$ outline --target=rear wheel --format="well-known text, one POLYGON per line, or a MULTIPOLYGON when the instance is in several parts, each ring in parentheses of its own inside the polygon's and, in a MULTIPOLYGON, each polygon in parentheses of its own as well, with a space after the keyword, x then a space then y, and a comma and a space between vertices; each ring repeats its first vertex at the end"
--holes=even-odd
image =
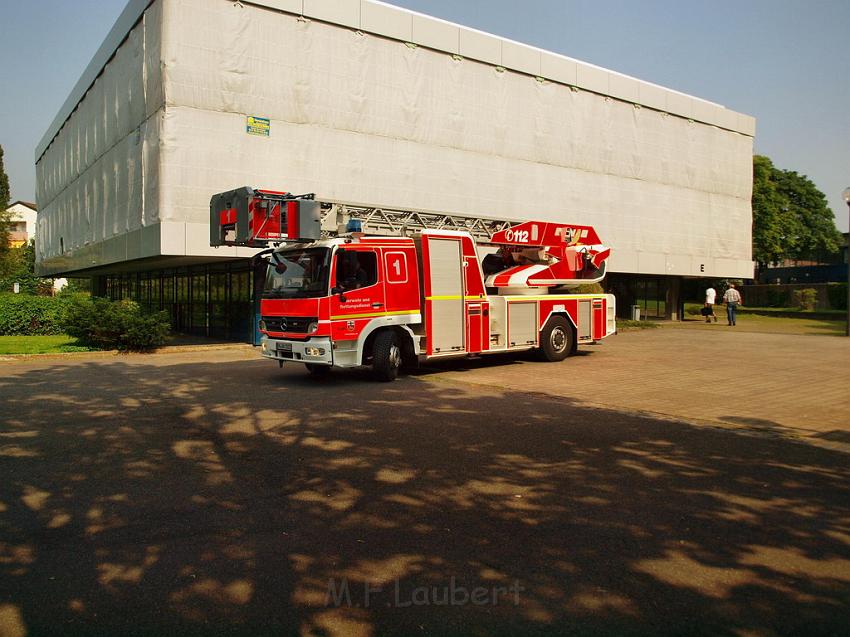
POLYGON ((376 335, 373 345, 373 354, 372 367, 373 373, 376 379, 381 381, 388 382, 394 380, 397 376, 402 363, 402 353, 397 336, 393 331, 385 330, 376 335))
POLYGON ((310 375, 314 377, 326 377, 330 372, 332 368, 328 365, 323 365, 308 363, 306 363, 305 366, 310 375))
POLYGON ((540 346, 539 353, 542 359, 547 361, 554 362, 561 361, 574 352, 575 346, 575 335, 572 326, 567 319, 562 316, 553 316, 547 322, 540 334, 540 346))

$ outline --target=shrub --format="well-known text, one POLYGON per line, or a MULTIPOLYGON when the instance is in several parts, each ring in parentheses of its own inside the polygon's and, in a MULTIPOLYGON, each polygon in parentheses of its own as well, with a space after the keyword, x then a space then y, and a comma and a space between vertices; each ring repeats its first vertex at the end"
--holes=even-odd
POLYGON ((766 302, 768 307, 787 307, 788 303, 788 295, 786 290, 780 290, 768 289, 766 295, 766 302))
POLYGON ((170 321, 167 311, 158 312, 138 315, 128 322, 125 336, 128 349, 145 350, 154 348, 164 344, 171 329, 170 321))
POLYGON ((837 310, 847 310, 847 283, 835 283, 828 285, 827 290, 828 300, 831 308, 837 310))
POLYGON ((112 301, 107 299, 77 295, 68 303, 62 321, 65 332, 88 344, 106 349, 133 350, 138 351, 150 349, 164 344, 170 329, 170 324, 167 312, 143 313, 139 305, 130 300, 112 301))
POLYGON ((581 284, 570 290, 570 293, 579 294, 601 294, 605 293, 604 289, 599 282, 593 283, 581 284))
POLYGON ((798 307, 802 310, 814 310, 817 304, 817 290, 810 288, 798 289, 793 291, 794 305, 798 307))
POLYGON ((62 333, 61 318, 65 301, 58 298, 25 294, 0 294, 0 335, 28 336, 33 335, 53 335, 62 333))

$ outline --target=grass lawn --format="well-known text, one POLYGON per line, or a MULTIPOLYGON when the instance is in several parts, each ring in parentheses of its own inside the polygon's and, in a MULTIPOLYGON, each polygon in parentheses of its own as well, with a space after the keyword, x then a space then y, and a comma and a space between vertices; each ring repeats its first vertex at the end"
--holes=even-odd
POLYGON ((0 355, 17 354, 37 354, 93 351, 95 349, 81 344, 74 338, 67 335, 53 335, 49 336, 0 336, 0 355))
POLYGON ((618 331, 626 331, 636 329, 651 329, 658 328, 660 324, 658 322, 650 320, 644 320, 638 321, 627 319, 617 319, 616 323, 618 331))
POLYGON ((740 331, 809 335, 844 335, 846 322, 842 320, 831 320, 800 317, 781 317, 738 313, 735 328, 728 327, 726 317, 726 311, 724 306, 715 306, 715 313, 718 319, 717 323, 706 324, 701 316, 686 315, 683 322, 668 322, 669 326, 694 327, 698 329, 715 329, 719 330, 734 329, 740 331))
MULTIPOLYGON (((822 319, 777 317, 751 314, 738 314, 736 322, 736 329, 745 329, 749 331, 819 335, 844 335, 846 322, 842 320, 828 320, 822 319)), ((718 315, 718 324, 726 325, 724 308, 723 316, 718 315)))
POLYGON ((764 307, 742 306, 741 310, 745 312, 774 313, 792 312, 804 315, 808 313, 812 313, 834 315, 838 319, 847 315, 845 310, 824 309, 816 310, 801 310, 797 307, 782 308, 770 307, 764 307))
MULTIPOLYGON (((842 319, 847 315, 845 310, 824 309, 816 310, 801 310, 797 307, 761 307, 744 305, 739 307, 738 314, 755 312, 768 314, 783 313, 792 313, 799 314, 801 319, 807 314, 834 315, 836 320, 842 319)), ((685 310, 686 315, 700 318, 699 310, 704 306, 700 303, 685 303, 685 310)), ((725 305, 721 304, 714 305, 715 313, 719 316, 718 311, 722 311, 725 317, 725 305)))

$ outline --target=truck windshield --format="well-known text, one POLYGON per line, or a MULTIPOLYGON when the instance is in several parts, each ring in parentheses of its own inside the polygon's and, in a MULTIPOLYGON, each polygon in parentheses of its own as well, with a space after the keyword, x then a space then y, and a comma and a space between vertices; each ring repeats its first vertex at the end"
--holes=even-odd
POLYGON ((327 296, 328 291, 330 264, 330 248, 312 248, 310 249, 295 249, 274 253, 270 259, 264 289, 263 298, 309 298, 327 296))

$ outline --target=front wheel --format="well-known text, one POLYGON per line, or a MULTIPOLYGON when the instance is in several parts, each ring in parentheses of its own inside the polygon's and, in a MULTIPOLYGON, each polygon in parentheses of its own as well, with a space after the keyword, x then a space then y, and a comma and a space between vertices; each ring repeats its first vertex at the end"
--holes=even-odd
POLYGON ((402 353, 397 336, 393 331, 388 330, 380 332, 376 335, 373 346, 373 353, 372 370, 376 379, 385 382, 393 381, 397 376, 402 363, 402 353))
POLYGON ((553 362, 562 361, 574 351, 575 345, 575 335, 572 326, 567 319, 562 316, 553 316, 549 320, 540 334, 540 347, 539 352, 543 360, 553 362))

